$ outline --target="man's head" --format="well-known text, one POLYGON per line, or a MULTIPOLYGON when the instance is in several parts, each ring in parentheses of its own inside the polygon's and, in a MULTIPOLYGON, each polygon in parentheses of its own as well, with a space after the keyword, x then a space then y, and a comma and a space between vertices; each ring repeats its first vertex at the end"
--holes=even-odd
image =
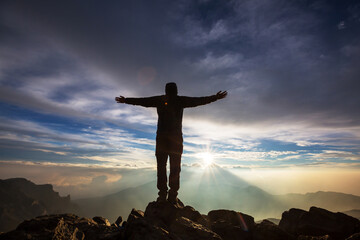
POLYGON ((178 93, 178 91, 176 83, 172 82, 168 83, 167 82, 165 89, 165 91, 166 95, 171 96, 176 96, 178 93))

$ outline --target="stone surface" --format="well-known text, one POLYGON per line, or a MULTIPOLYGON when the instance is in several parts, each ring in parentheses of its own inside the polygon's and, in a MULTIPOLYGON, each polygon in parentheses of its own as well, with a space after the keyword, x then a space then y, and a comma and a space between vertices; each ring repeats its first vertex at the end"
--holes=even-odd
POLYGON ((360 232, 358 233, 356 233, 347 238, 346 240, 360 240, 360 232))
POLYGON ((179 217, 175 219, 175 221, 171 224, 170 229, 170 231, 177 236, 182 239, 195 240, 221 240, 220 236, 213 232, 212 231, 201 224, 196 223, 187 218, 183 217, 179 217))
POLYGON ((225 240, 251 240, 252 236, 251 231, 255 225, 254 218, 248 215, 242 213, 229 210, 213 210, 208 213, 208 216, 211 230, 218 234, 225 240))
POLYGON ((120 227, 123 220, 121 216, 119 216, 115 222, 114 224, 119 227, 119 225, 120 227))
POLYGON ((360 221, 357 219, 349 216, 342 213, 334 213, 321 208, 311 207, 308 212, 303 210, 297 209, 291 209, 283 213, 282 218, 278 226, 285 231, 291 234, 298 236, 302 235, 307 236, 321 236, 328 235, 334 239, 344 239, 360 231, 360 221))
POLYGON ((177 204, 172 204, 168 202, 152 202, 148 204, 144 213, 138 210, 133 209, 129 216, 126 224, 125 225, 125 238, 128 239, 198 239, 216 239, 220 240, 221 238, 215 233, 209 229, 207 220, 198 212, 193 208, 189 206, 184 207, 180 200, 177 204))
POLYGON ((331 240, 334 239, 329 236, 330 235, 318 236, 307 236, 301 235, 299 236, 298 236, 297 240, 331 240))
POLYGON ((194 207, 189 206, 185 206, 185 207, 179 209, 179 210, 176 217, 184 217, 193 221, 194 222, 202 225, 209 228, 210 226, 208 219, 206 218, 193 208, 194 207))
POLYGON ((92 219, 82 218, 72 214, 61 214, 57 215, 48 215, 37 217, 33 219, 22 222, 16 229, 16 230, 0 235, 0 240, 25 239, 36 239, 40 240, 45 239, 67 239, 72 240, 85 239, 94 240, 99 239, 104 240, 121 239, 121 233, 118 228, 104 225, 105 224, 99 224, 92 219))
POLYGON ((296 238, 278 227, 277 225, 272 222, 268 220, 263 220, 260 224, 256 224, 253 230, 253 240, 261 240, 265 239, 278 240, 293 240, 296 238))
POLYGON ((154 222, 149 219, 145 219, 144 214, 141 210, 132 209, 132 210, 125 225, 124 223, 123 225, 125 229, 124 237, 125 239, 138 240, 144 239, 145 240, 153 240, 158 239, 162 240, 175 239, 170 237, 169 232, 162 228, 155 225, 154 226, 154 222))
POLYGON ((111 225, 108 219, 104 218, 105 217, 96 216, 92 218, 94 221, 100 225, 111 226, 111 225))

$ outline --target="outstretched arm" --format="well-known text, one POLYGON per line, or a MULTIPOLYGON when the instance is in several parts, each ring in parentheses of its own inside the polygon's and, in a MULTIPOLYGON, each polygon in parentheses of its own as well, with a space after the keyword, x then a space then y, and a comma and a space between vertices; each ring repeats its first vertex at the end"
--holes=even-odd
POLYGON ((183 107, 185 108, 190 107, 194 107, 211 103, 212 102, 225 98, 227 95, 227 91, 220 91, 216 94, 211 96, 201 97, 183 97, 182 102, 183 107))
POLYGON ((145 107, 156 107, 159 103, 159 98, 158 96, 141 98, 126 98, 123 96, 119 96, 121 97, 116 97, 115 100, 118 103, 124 103, 128 104, 137 105, 145 107))

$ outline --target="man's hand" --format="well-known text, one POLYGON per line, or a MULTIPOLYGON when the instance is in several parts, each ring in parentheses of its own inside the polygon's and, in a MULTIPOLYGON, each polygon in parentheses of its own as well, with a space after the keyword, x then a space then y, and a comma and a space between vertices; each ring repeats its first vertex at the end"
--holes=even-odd
POLYGON ((216 96, 218 100, 221 99, 225 98, 227 95, 227 91, 219 91, 216 95, 216 96))
POLYGON ((125 103, 125 97, 123 96, 119 96, 121 97, 116 97, 115 100, 117 103, 125 103))

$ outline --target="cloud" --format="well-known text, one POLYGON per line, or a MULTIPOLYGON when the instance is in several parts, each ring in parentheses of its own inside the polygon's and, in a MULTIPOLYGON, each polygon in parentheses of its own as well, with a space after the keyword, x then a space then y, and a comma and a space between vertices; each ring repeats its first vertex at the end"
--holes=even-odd
POLYGON ((239 63, 242 57, 240 54, 226 54, 222 56, 216 57, 212 55, 214 54, 210 52, 196 64, 199 68, 201 70, 209 71, 214 70, 223 70, 229 68, 236 67, 239 63))
MULTIPOLYGON (((353 110, 359 100, 356 91, 357 68, 347 69, 347 73, 340 71, 345 66, 329 67, 337 56, 333 51, 325 51, 324 47, 327 43, 323 38, 323 31, 313 34, 314 29, 321 29, 323 22, 320 15, 296 3, 291 3, 279 0, 276 5, 255 1, 233 2, 214 7, 212 1, 194 4, 185 1, 174 18, 164 14, 163 18, 169 18, 169 24, 176 26, 185 18, 190 23, 185 25, 189 32, 206 37, 193 37, 173 28, 171 32, 180 38, 198 44, 212 40, 221 40, 218 44, 201 47, 193 53, 186 51, 176 53, 176 62, 170 54, 164 62, 165 51, 159 51, 155 54, 159 47, 158 39, 163 39, 162 48, 173 49, 172 41, 166 34, 169 29, 159 27, 153 39, 146 37, 142 44, 135 45, 134 37, 139 42, 139 33, 131 32, 131 28, 141 23, 141 19, 129 18, 127 27, 122 20, 128 15, 122 12, 115 19, 117 24, 113 25, 105 19, 98 21, 104 28, 100 30, 87 27, 87 22, 92 22, 93 4, 84 10, 81 21, 67 29, 68 22, 76 16, 71 10, 67 20, 62 17, 62 7, 54 9, 49 7, 49 13, 41 12, 37 5, 29 6, 29 11, 23 14, 15 5, 7 4, 8 11, 3 18, 9 27, 27 36, 32 36, 36 33, 41 33, 36 40, 37 44, 50 42, 37 58, 47 60, 47 56, 62 51, 62 56, 57 60, 49 61, 54 69, 64 68, 72 73, 64 76, 58 76, 51 80, 48 76, 41 81, 32 78, 20 90, 27 90, 39 96, 46 93, 43 103, 60 93, 62 101, 67 100, 67 105, 78 110, 96 112, 105 102, 92 96, 105 97, 118 95, 116 88, 125 95, 126 93, 138 96, 162 92, 165 80, 156 79, 146 88, 141 87, 136 79, 137 72, 149 63, 140 64, 138 67, 130 66, 141 57, 149 59, 161 79, 183 79, 185 89, 211 88, 214 93, 220 88, 228 88, 232 99, 226 108, 212 107, 219 110, 225 121, 234 122, 240 119, 249 123, 255 121, 264 121, 286 117, 288 121, 301 118, 306 121, 315 123, 313 115, 317 114, 319 118, 316 124, 322 124, 336 114, 343 117, 344 121, 338 121, 337 124, 351 124, 351 120, 357 122, 359 117, 353 110), (125 34, 120 37, 115 34, 111 40, 105 38, 122 27, 125 34), (88 77, 95 72, 103 76, 107 74, 109 78, 99 80, 88 77), (234 68, 229 72, 223 71, 208 79, 213 70, 224 70, 230 67, 234 68), (70 67, 60 59, 76 62, 70 67), (191 65, 196 68, 201 68, 203 72, 191 71, 191 65), (209 13, 209 18, 200 18, 204 12, 209 13), (20 23, 27 22, 28 28, 21 27, 20 23), (328 57, 322 60, 318 57, 325 53, 328 57), (51 14, 54 20, 44 21, 51 14), (236 74, 242 78, 232 79, 236 74), (33 20, 28 20, 33 16, 38 16, 33 20), (184 76, 174 76, 177 72, 184 76), (91 40, 84 42, 84 37, 91 40), (84 96, 91 96, 91 101, 84 96), (182 65, 182 61, 190 64, 182 65), (194 84, 193 79, 199 79, 194 84), (340 81, 346 77, 347 81, 340 81), (232 92, 234 88, 240 90, 232 92)), ((159 11, 156 5, 152 6, 146 5, 148 10, 145 16, 154 15, 159 11)), ((147 24, 160 21, 159 17, 151 18, 147 24)), ((146 118, 131 118, 132 122, 145 121, 146 118)), ((169 4, 170 13, 179 6, 169 4)), ((120 5, 103 5, 106 10, 120 5)), ((29 61, 40 49, 29 55, 29 61)), ((145 32, 155 29, 142 27, 145 32)), ((74 5, 71 9, 75 10, 80 6, 74 5)), ((188 94, 197 92, 192 90, 188 94)))
POLYGON ((134 187, 154 180, 155 174, 154 169, 144 169, 140 170, 135 168, 117 167, 108 168, 99 166, 79 164, 39 163, 0 161, 1 166, 0 173, 3 179, 15 177, 23 177, 28 179, 37 184, 43 184, 48 183, 53 184, 55 191, 59 191, 60 195, 63 196, 70 194, 72 199, 75 199, 85 197, 96 197, 101 196, 122 190, 130 187, 134 187))
POLYGON ((338 29, 341 30, 346 28, 345 21, 340 21, 337 26, 338 29))
POLYGON ((174 35, 174 42, 179 45, 183 47, 185 46, 190 47, 195 47, 208 44, 217 41, 221 41, 223 37, 227 36, 229 32, 223 20, 219 20, 212 25, 208 30, 202 27, 200 22, 188 16, 185 20, 183 33, 178 35, 178 34, 174 35))
POLYGON ((247 165, 261 162, 268 168, 276 158, 281 166, 294 163, 333 164, 342 160, 358 161, 356 149, 360 142, 359 83, 359 56, 357 4, 348 3, 341 4, 292 2, 281 0, 270 2, 247 0, 222 3, 214 1, 183 1, 171 3, 141 1, 136 3, 125 2, 91 3, 35 3, 3 1, 0 6, 0 51, 0 98, 2 111, 1 118, 1 146, 16 159, 22 158, 13 149, 22 149, 28 151, 26 155, 54 161, 91 161, 96 164, 125 165, 136 167, 154 166, 153 152, 157 110, 116 104, 113 97, 120 95, 138 97, 163 94, 165 82, 176 81, 181 95, 198 96, 213 94, 220 90, 229 90, 227 99, 196 109, 186 109, 184 114, 185 160, 191 165, 200 146, 210 145, 219 158, 228 158, 232 164, 238 165, 239 160, 247 159, 247 165), (139 75, 144 69, 152 69, 156 74, 149 82, 139 81, 139 75), (338 9, 347 28, 340 30, 331 17, 338 9), (273 146, 260 149, 269 138, 273 141, 273 146), (292 149, 278 150, 284 145, 292 149))

